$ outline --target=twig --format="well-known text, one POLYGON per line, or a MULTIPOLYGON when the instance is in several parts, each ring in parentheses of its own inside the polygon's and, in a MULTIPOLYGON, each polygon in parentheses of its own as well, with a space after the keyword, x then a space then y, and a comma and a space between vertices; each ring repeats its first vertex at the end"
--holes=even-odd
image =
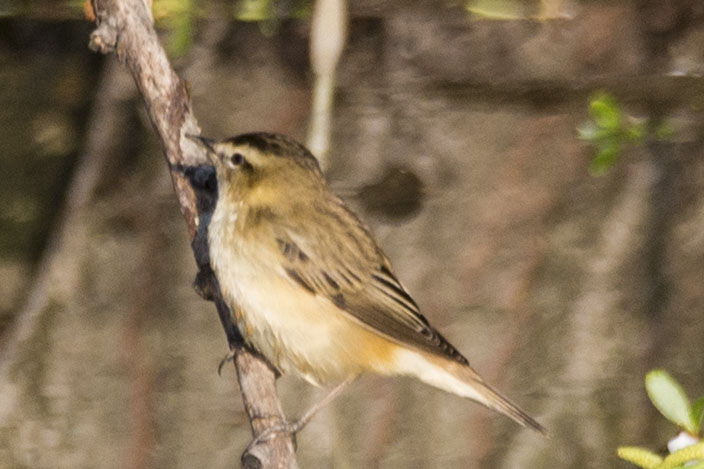
MULTIPOLYGON (((219 286, 207 261, 207 248, 204 248, 207 214, 199 212, 198 196, 184 168, 207 164, 202 148, 183 136, 187 134, 199 134, 200 130, 191 110, 191 104, 184 84, 173 70, 153 28, 153 17, 144 0, 92 0, 98 27, 91 35, 90 48, 105 54, 113 52, 130 71, 141 93, 151 120, 157 133, 169 167, 181 211, 187 223, 195 257, 200 270, 197 280, 197 286, 202 296, 215 301, 231 347, 235 352, 235 364, 246 411, 255 437, 269 427, 278 425, 285 420, 275 389, 275 374, 265 361, 242 346, 231 324, 230 315, 220 295, 219 286)), ((296 467, 293 437, 283 433, 256 446, 242 457, 244 467, 272 467, 289 468, 296 467)))

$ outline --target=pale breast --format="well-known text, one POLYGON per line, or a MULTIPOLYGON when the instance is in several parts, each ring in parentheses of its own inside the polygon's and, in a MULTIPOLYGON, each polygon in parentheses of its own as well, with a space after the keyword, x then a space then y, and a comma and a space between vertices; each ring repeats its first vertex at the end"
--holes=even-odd
MULTIPOLYGON (((291 279, 277 262, 278 253, 267 250, 265 243, 245 242, 237 235, 229 236, 209 235, 211 262, 219 280, 223 296, 234 310, 238 327, 248 342, 284 373, 298 374, 313 384, 338 381, 370 369, 382 369, 383 362, 389 359, 395 345, 360 325, 326 298, 312 294, 291 279)), ((231 230, 234 224, 216 211, 210 226, 210 233, 225 233, 223 223, 231 230)))

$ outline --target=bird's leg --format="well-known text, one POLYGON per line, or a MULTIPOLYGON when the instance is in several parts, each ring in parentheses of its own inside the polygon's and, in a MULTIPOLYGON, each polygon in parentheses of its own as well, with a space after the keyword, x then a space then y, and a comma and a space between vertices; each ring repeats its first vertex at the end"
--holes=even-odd
POLYGON ((296 433, 304 428, 307 423, 314 417, 317 412, 330 403, 345 390, 347 386, 353 382, 356 377, 350 377, 339 384, 322 399, 308 409, 301 418, 292 424, 288 424, 290 433, 296 433))
POLYGON ((348 378, 339 384, 333 389, 322 399, 309 408, 300 419, 292 423, 287 422, 283 424, 269 428, 254 438, 247 446, 245 453, 250 451, 254 447, 261 442, 266 441, 272 438, 278 433, 284 433, 294 435, 305 427, 310 420, 324 407, 326 406, 342 393, 347 386, 357 377, 355 376, 348 378))

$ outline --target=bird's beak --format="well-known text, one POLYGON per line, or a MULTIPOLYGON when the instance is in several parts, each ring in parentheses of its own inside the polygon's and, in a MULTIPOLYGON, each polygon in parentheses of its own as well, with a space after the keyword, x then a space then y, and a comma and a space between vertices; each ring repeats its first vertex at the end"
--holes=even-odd
POLYGON ((214 147, 216 141, 213 139, 205 137, 198 135, 186 134, 185 136, 195 142, 205 147, 208 151, 208 155, 207 155, 209 159, 213 160, 213 157, 216 157, 217 153, 214 147))

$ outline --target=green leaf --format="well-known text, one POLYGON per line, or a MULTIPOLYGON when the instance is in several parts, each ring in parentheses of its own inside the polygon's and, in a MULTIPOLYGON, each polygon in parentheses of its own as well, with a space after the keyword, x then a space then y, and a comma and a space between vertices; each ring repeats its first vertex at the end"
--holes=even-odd
POLYGON ((669 420, 695 435, 697 426, 693 421, 689 401, 684 391, 678 382, 664 370, 660 369, 650 371, 646 376, 645 383, 647 392, 650 399, 659 412, 669 420))
POLYGON ((191 45, 193 37, 193 24, 196 14, 196 6, 193 0, 154 0, 152 11, 155 19, 160 26, 164 27, 168 30, 169 34, 167 45, 168 53, 174 56, 182 56, 187 52, 191 45))
POLYGON ((597 176, 602 176, 615 164, 620 154, 620 146, 617 141, 610 140, 599 145, 599 149, 590 163, 589 169, 592 175, 597 176))
POLYGON ((624 460, 632 463, 644 469, 653 469, 662 463, 663 458, 647 449, 638 447, 619 447, 617 450, 618 457, 624 460))
POLYGON ((526 12, 525 3, 519 0, 467 0, 465 3, 465 9, 471 13, 485 19, 496 20, 516 20, 527 18, 526 12))
POLYGON ((691 417, 696 427, 696 431, 695 434, 698 435, 701 430, 701 426, 704 419, 704 396, 701 396, 692 404, 691 409, 691 417))
POLYGON ((240 21, 249 21, 254 22, 270 20, 276 17, 275 7, 273 0, 240 0, 236 5, 235 18, 240 21))
POLYGON ((192 0, 182 0, 183 11, 173 17, 170 22, 171 34, 169 41, 169 52, 176 57, 180 57, 186 54, 190 48, 193 38, 193 32, 194 6, 192 0))
POLYGON ((684 467, 687 469, 704 469, 704 461, 701 461, 697 463, 693 463, 691 462, 683 464, 682 467, 684 467))
POLYGON ((619 130, 622 125, 622 117, 620 109, 614 98, 607 94, 603 93, 596 96, 590 103, 590 112, 598 127, 613 130, 619 130))
POLYGON ((673 469, 680 465, 690 462, 704 460, 704 443, 696 443, 698 444, 691 445, 676 451, 666 457, 658 468, 659 469, 673 469))

